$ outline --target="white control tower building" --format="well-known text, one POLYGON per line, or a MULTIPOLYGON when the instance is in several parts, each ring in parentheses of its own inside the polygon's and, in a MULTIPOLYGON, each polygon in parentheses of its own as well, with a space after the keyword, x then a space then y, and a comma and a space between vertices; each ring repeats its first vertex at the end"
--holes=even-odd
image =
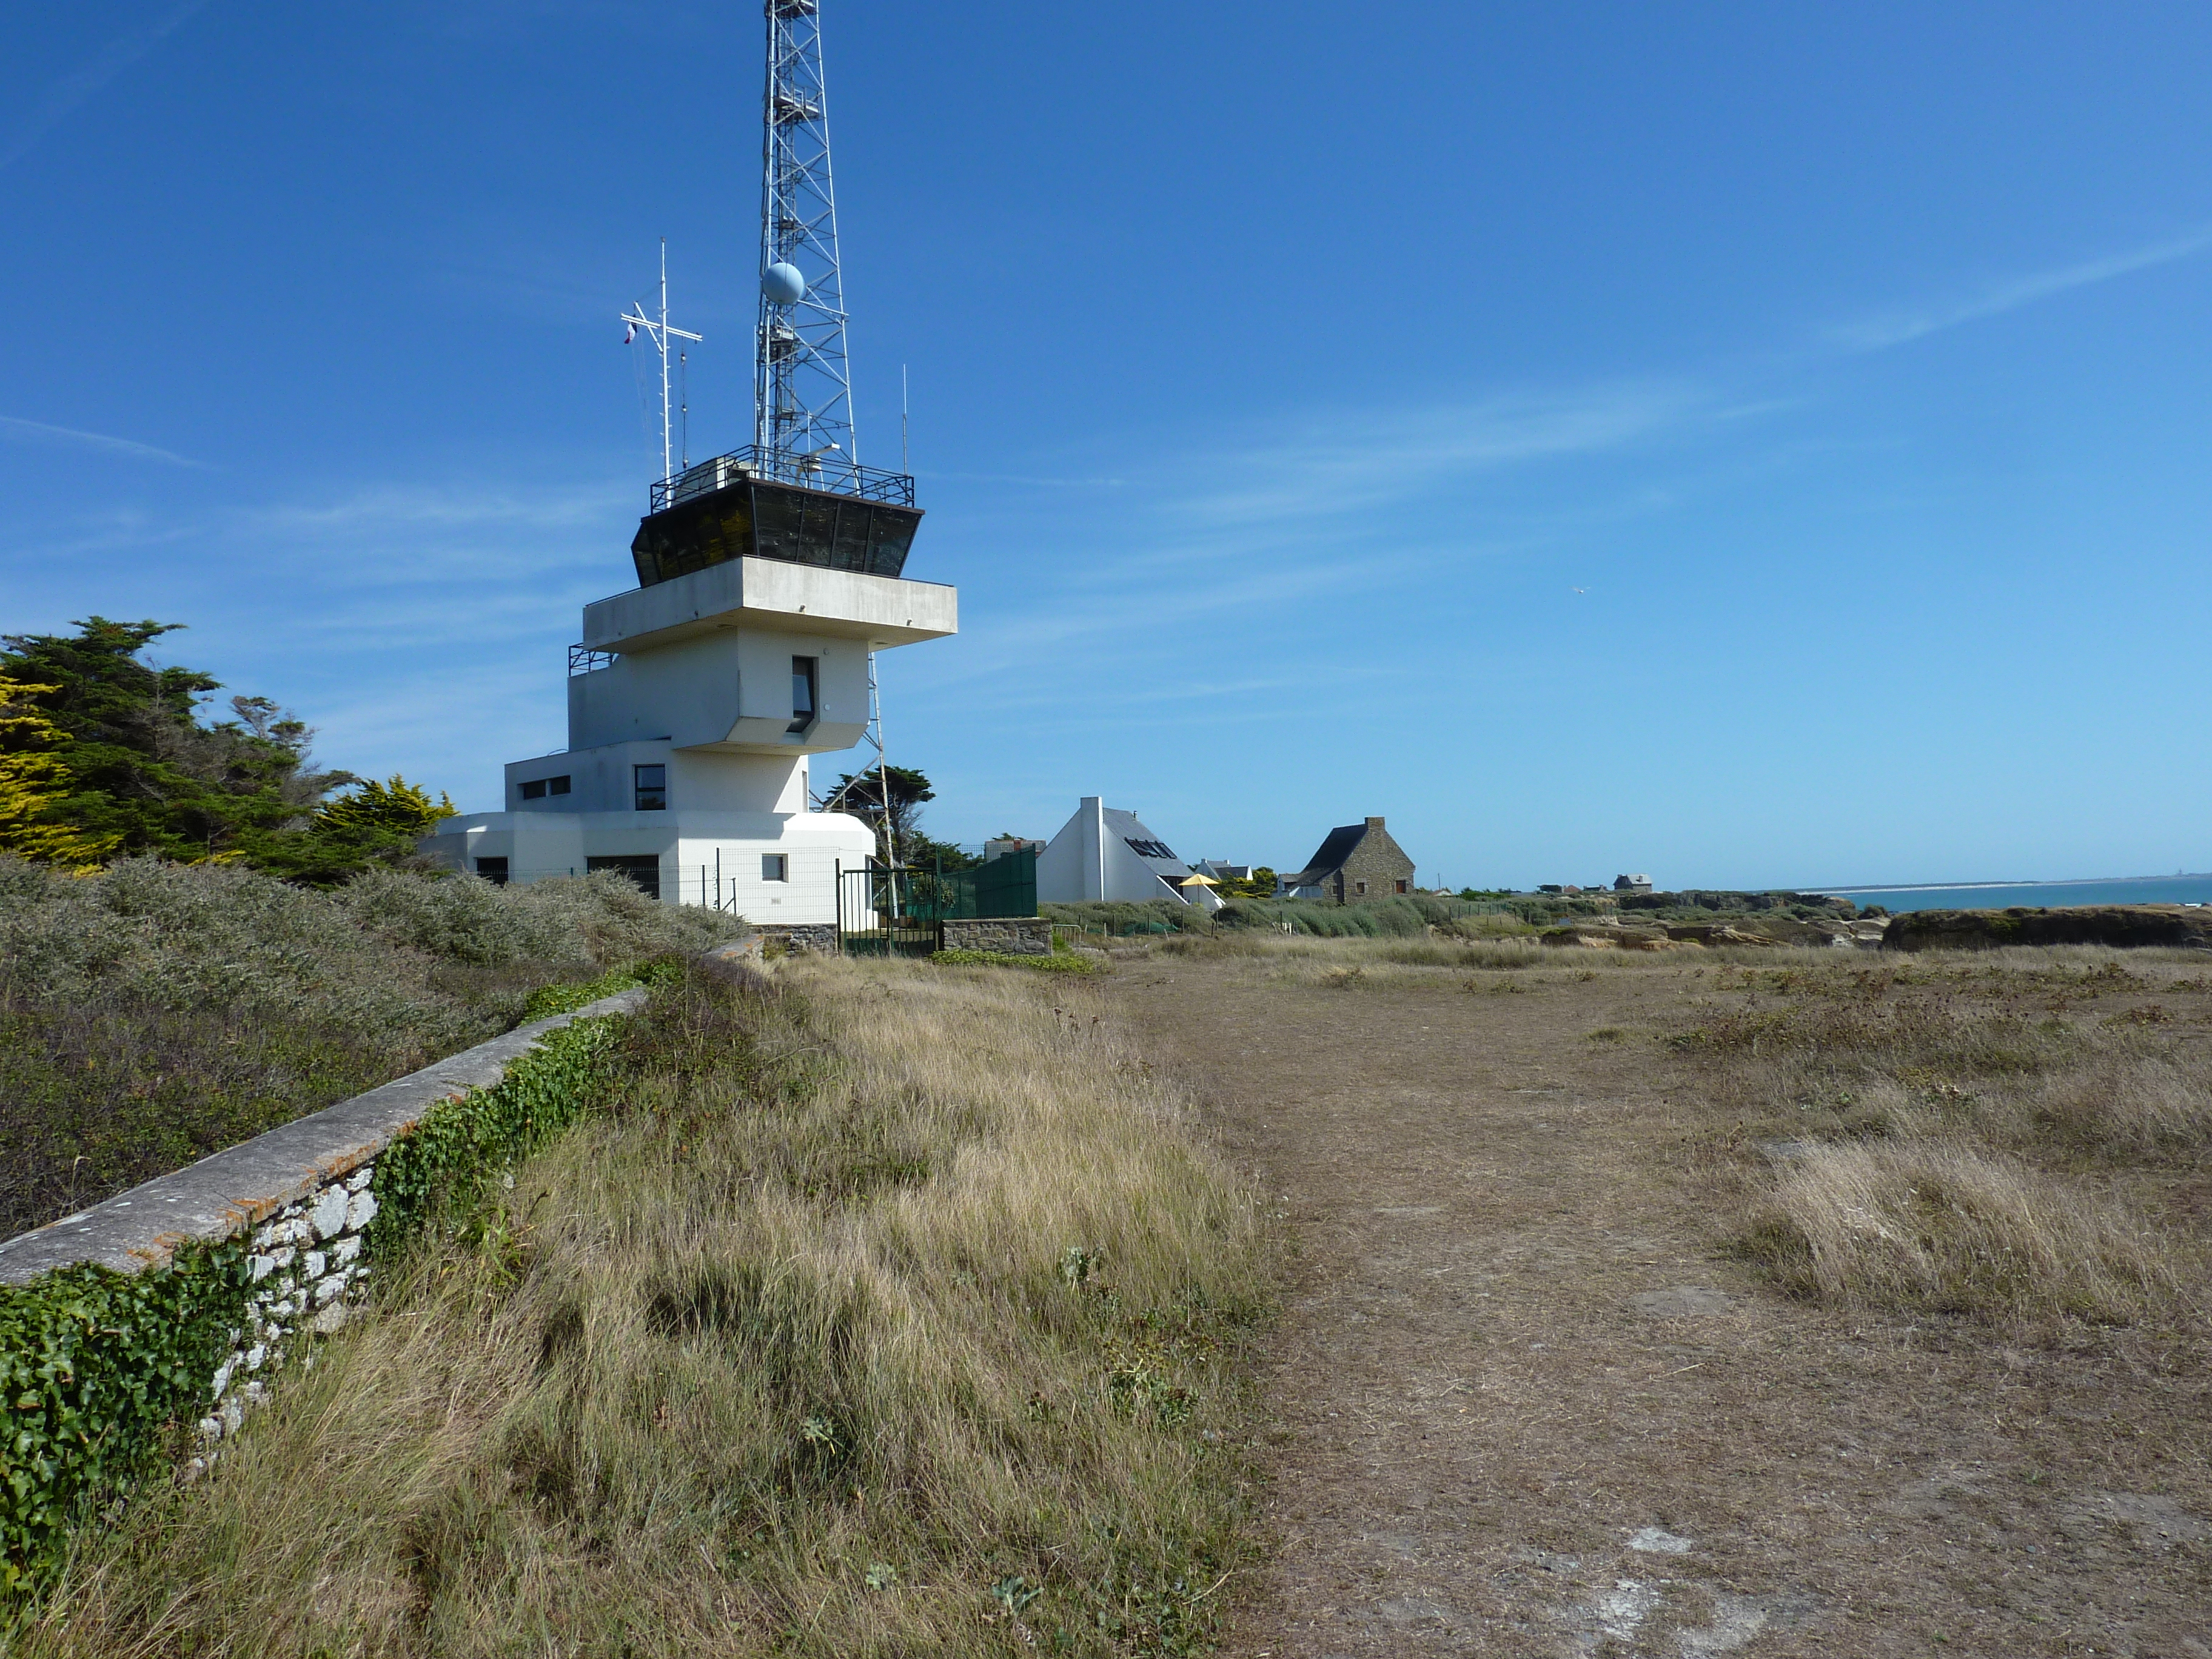
MULTIPOLYGON (((865 868, 878 849, 872 829, 854 816, 811 811, 809 757, 854 747, 869 721, 870 653, 957 632, 957 590, 781 551, 738 553, 585 606, 582 642, 570 649, 568 749, 506 766, 505 810, 446 820, 422 848, 446 866, 504 882, 617 869, 665 901, 719 904, 763 923, 817 924, 836 921, 836 871, 865 868)), ((720 525, 750 517, 760 496, 800 500, 834 520, 870 507, 830 493, 748 481, 693 496, 657 517, 668 518, 696 504, 720 525)), ((834 554, 835 531, 808 550, 834 554)))
POLYGON ((754 444, 678 472, 668 461, 667 372, 669 338, 698 339, 667 324, 665 282, 659 316, 627 315, 661 350, 665 468, 631 548, 640 586, 585 606, 581 641, 569 650, 568 749, 507 765, 505 810, 446 819, 422 847, 441 864, 505 883, 618 869, 665 902, 713 903, 762 924, 805 926, 838 921, 837 871, 865 869, 878 851, 873 830, 858 817, 812 810, 809 757, 859 744, 871 721, 872 653, 957 632, 956 590, 904 578, 903 568, 920 518, 911 476, 860 465, 852 416, 817 5, 811 0, 769 3, 754 444))

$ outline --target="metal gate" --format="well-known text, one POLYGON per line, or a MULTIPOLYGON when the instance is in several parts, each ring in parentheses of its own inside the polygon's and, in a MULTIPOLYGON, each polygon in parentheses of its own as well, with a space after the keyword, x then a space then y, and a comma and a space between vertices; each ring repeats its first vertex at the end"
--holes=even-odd
POLYGON ((836 870, 837 925, 840 951, 847 955, 924 957, 942 947, 942 927, 937 920, 915 914, 908 896, 911 872, 902 868, 890 868, 872 860, 867 866, 848 869, 840 863, 836 870))

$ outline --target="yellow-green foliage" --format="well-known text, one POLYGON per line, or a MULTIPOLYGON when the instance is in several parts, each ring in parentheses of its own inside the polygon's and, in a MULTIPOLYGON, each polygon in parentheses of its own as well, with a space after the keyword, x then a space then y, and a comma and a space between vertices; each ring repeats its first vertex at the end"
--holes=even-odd
POLYGON ((776 978, 702 969, 627 1028, 628 1079, 610 1088, 611 1108, 517 1170, 512 1190, 394 1275, 377 1310, 285 1389, 201 1484, 139 1507, 118 1534, 92 1545, 24 1642, 32 1654, 499 1654, 1114 1655, 1201 1652, 1237 1551, 1242 1348, 1261 1268, 1255 1213, 1228 1171, 1186 1133, 1183 1103, 1103 1025, 1072 1016, 1086 988, 1020 975, 942 974, 921 964, 792 960, 776 978))
POLYGON ((72 775, 60 751, 71 738, 31 700, 56 691, 55 686, 30 684, 0 674, 0 852, 76 871, 95 869, 114 849, 120 837, 93 836, 76 827, 46 821, 46 811, 66 791, 72 775))
POLYGON ((354 784, 351 793, 325 803, 314 816, 319 827, 343 831, 396 833, 410 837, 430 834, 438 822, 456 813, 450 799, 442 793, 434 803, 426 791, 396 774, 386 782, 367 778, 354 784))

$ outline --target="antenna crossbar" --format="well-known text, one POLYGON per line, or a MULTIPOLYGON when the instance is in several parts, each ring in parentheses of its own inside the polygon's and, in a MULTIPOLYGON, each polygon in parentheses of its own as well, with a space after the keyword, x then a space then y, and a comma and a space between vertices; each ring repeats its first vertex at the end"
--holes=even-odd
POLYGON ((633 307, 618 317, 635 331, 642 328, 654 344, 659 356, 663 411, 663 485, 666 485, 674 477, 674 461, 670 360, 670 342, 672 338, 702 343, 704 336, 674 326, 668 320, 666 258, 666 240, 660 239, 659 303, 658 319, 647 315, 641 302, 634 302, 633 307))

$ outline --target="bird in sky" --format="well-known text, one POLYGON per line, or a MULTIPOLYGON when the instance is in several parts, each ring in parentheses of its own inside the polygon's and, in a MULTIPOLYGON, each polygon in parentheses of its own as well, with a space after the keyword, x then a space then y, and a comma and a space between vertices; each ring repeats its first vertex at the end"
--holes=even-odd
POLYGON ((1579 586, 1572 587, 1572 592, 1577 594, 1586 594, 1587 589, 1579 586))

